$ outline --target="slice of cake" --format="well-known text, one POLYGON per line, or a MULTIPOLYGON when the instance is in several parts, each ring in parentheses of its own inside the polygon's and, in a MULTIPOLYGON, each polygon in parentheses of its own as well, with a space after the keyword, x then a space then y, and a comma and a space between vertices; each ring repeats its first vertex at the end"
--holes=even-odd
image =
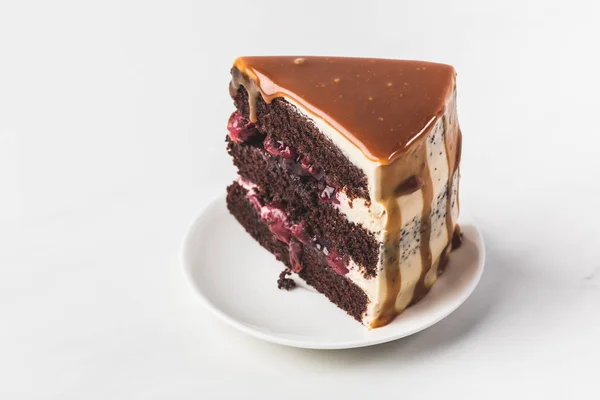
POLYGON ((329 57, 242 57, 235 60, 230 87, 236 110, 229 118, 227 148, 240 175, 228 189, 227 207, 251 236, 287 267, 278 280, 279 288, 289 289, 295 285, 289 276, 298 276, 354 318, 370 328, 383 326, 408 307, 423 298, 443 271, 451 250, 461 244, 456 221, 459 213, 458 190, 461 135, 456 112, 455 70, 449 65, 417 61, 329 57))

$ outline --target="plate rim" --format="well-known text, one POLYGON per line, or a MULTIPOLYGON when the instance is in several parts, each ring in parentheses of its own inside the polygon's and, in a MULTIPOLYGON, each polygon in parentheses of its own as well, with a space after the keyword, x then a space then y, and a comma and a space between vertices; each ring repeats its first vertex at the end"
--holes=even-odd
MULTIPOLYGON (((466 214, 475 230, 480 254, 476 273, 466 289, 462 292, 456 305, 429 322, 413 329, 371 340, 361 339, 323 343, 297 340, 263 332, 239 321, 235 318, 223 311, 202 293, 199 287, 195 283, 195 279, 192 275, 191 266, 186 254, 192 243, 192 236, 206 220, 211 210, 224 206, 226 197, 224 193, 212 198, 188 225, 182 240, 179 253, 179 263, 189 284, 203 305, 216 317, 231 327, 260 340, 290 347, 320 350, 337 350, 366 347, 386 343, 410 336, 427 329, 446 318, 462 306, 471 295, 479 284, 485 268, 486 250, 483 236, 472 215, 464 211, 464 201, 460 211, 459 218, 466 214)), ((443 274, 440 279, 443 279, 443 274)))

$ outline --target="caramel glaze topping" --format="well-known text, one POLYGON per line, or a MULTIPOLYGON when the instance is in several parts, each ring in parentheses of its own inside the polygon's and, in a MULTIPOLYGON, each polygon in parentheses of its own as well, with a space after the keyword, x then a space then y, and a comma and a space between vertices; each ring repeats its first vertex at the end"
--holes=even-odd
MULTIPOLYGON (((453 85, 455 74, 453 67, 448 65, 417 61, 338 57, 302 57, 279 56, 275 57, 242 57, 235 60, 233 75, 233 90, 242 84, 254 100, 258 91, 268 104, 276 97, 286 96, 293 99, 337 130, 356 146, 370 159, 385 165, 392 161, 407 149, 414 140, 427 133, 437 118, 443 114, 446 100, 453 85)), ((251 104, 251 121, 256 122, 255 107, 251 104)))
MULTIPOLYGON (((314 115, 321 118, 361 150, 366 157, 379 164, 376 174, 375 199, 384 205, 387 215, 382 265, 386 280, 386 291, 376 318, 371 324, 372 328, 386 325, 410 303, 423 296, 428 290, 425 284, 425 275, 432 266, 432 256, 430 247, 433 186, 428 159, 427 136, 439 119, 443 118, 444 141, 448 165, 448 179, 446 213, 448 242, 452 241, 455 227, 451 217, 453 178, 460 162, 461 135, 457 120, 450 124, 447 118, 456 118, 454 111, 447 112, 447 105, 455 91, 455 72, 452 66, 418 61, 330 57, 285 57, 239 57, 234 64, 230 91, 233 97, 240 86, 244 86, 249 94, 251 121, 256 122, 256 100, 259 93, 268 104, 276 97, 290 97, 314 115), (401 299, 400 244, 403 223, 399 199, 421 189, 423 204, 419 242, 421 251, 422 271, 418 286, 407 301, 401 299)), ((440 258, 448 256, 444 251, 440 258)))

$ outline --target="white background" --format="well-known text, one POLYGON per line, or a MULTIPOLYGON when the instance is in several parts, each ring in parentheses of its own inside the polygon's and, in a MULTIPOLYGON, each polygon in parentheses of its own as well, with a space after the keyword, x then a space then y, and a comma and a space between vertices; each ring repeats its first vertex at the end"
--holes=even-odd
POLYGON ((319 2, 198 1, 1 1, 0 5, 0 399, 129 399, 306 398, 327 394, 331 398, 434 398, 456 395, 466 398, 599 398, 600 316, 600 161, 598 29, 598 6, 574 1, 465 1, 319 2), (230 66, 235 56, 259 54, 351 55, 421 59, 452 63, 459 73, 459 116, 464 136, 461 193, 463 204, 478 220, 488 247, 487 270, 473 296, 453 315, 424 332, 393 343, 350 351, 313 351, 288 348, 260 342, 228 328, 203 309, 178 265, 179 245, 189 223, 233 179, 235 171, 224 149, 225 124, 233 107, 227 91, 230 66))

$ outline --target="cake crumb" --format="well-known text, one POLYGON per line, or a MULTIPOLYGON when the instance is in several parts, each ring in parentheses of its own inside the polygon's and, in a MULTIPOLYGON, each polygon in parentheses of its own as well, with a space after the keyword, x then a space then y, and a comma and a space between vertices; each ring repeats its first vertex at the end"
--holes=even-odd
POLYGON ((293 279, 288 278, 285 276, 291 275, 292 271, 288 268, 287 268, 281 272, 279 276, 279 278, 277 282, 279 290, 280 289, 284 289, 288 291, 296 287, 296 285, 293 279))
POLYGON ((305 59, 303 58, 296 58, 294 61, 295 64, 299 65, 304 63, 305 59))

